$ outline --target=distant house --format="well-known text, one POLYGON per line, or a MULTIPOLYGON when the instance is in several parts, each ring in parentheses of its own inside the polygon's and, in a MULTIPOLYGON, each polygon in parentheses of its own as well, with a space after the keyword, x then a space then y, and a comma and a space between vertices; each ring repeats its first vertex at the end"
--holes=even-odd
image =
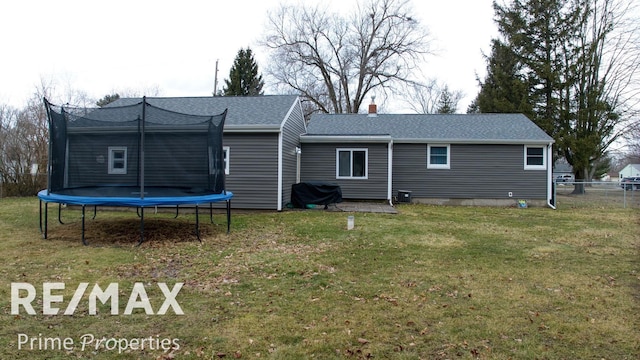
MULTIPOLYGON (((194 115, 217 114, 228 108, 224 129, 223 143, 225 155, 226 188, 233 193, 232 208, 243 208, 281 210, 290 199, 291 185, 298 182, 299 138, 306 130, 301 104, 297 96, 267 96, 249 97, 184 97, 146 98, 148 103, 161 108, 194 115)), ((111 104, 119 106, 138 103, 141 98, 122 98, 111 104)))
POLYGON ((619 173, 619 179, 621 179, 627 177, 640 177, 640 164, 627 164, 619 173))
POLYGON ((369 114, 318 114, 311 117, 306 133, 300 137, 302 156, 301 181, 325 181, 339 184, 345 199, 392 200, 400 193, 416 201, 443 204, 513 204, 518 198, 546 205, 553 205, 552 172, 552 145, 554 140, 525 116, 520 114, 430 114, 426 115, 376 114, 374 104, 369 114))
POLYGON ((556 160, 554 166, 554 177, 570 175, 571 177, 573 174, 573 170, 572 166, 567 162, 567 160, 563 157, 556 160))

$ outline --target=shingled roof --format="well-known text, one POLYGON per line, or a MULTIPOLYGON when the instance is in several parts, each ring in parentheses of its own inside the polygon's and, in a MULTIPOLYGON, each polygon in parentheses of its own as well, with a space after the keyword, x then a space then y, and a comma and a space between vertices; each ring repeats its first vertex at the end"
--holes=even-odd
POLYGON ((312 116, 307 128, 307 132, 303 137, 303 141, 313 141, 320 138, 335 137, 375 137, 386 136, 391 138, 395 142, 435 142, 458 143, 497 143, 524 144, 528 143, 545 144, 555 141, 524 115, 520 114, 377 114, 373 116, 365 114, 318 114, 312 116))
MULTIPOLYGON (((263 96, 241 97, 226 96, 192 97, 147 97, 145 101, 154 106, 179 113, 197 115, 206 115, 219 114, 228 109, 225 125, 225 130, 240 130, 244 129, 267 130, 279 130, 283 122, 297 101, 297 95, 265 95, 263 96)), ((135 104, 141 101, 141 98, 122 98, 108 105, 112 106, 123 106, 135 104)))

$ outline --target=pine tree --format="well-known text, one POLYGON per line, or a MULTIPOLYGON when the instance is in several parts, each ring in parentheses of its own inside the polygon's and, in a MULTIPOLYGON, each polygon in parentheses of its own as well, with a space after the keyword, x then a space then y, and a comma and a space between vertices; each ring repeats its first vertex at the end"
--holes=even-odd
POLYGON ((101 99, 96 102, 96 105, 100 107, 106 106, 106 105, 119 99, 120 99, 120 95, 117 93, 113 94, 110 94, 106 95, 101 99))
POLYGON ((522 69, 522 65, 511 49, 500 41, 495 38, 492 42, 491 54, 486 59, 488 63, 487 68, 487 73, 484 82, 480 82, 480 91, 472 104, 477 107, 477 111, 483 113, 522 113, 533 119, 533 111, 529 95, 529 88, 526 76, 523 75, 522 69))
MULTIPOLYGON (((504 110, 498 100, 518 93, 522 83, 528 88, 525 106, 531 106, 531 119, 555 139, 556 155, 564 157, 573 168, 576 180, 589 180, 597 171, 599 160, 605 156, 607 148, 624 134, 625 125, 633 120, 628 111, 638 103, 627 96, 640 67, 640 48, 625 45, 637 42, 637 34, 632 22, 627 21, 632 15, 624 0, 513 0, 509 6, 494 4, 496 20, 504 49, 497 47, 498 41, 494 41, 493 53, 488 67, 490 71, 476 102, 480 110, 504 110)), ((517 111, 526 112, 527 108, 517 108, 522 103, 519 96, 506 104, 516 105, 517 111)), ((577 184, 574 193, 584 193, 584 185, 577 184)))
POLYGON ((440 94, 438 101, 438 106, 436 112, 440 114, 452 114, 456 113, 457 109, 458 97, 457 99, 456 95, 450 92, 447 85, 445 85, 440 94))
POLYGON ((223 96, 248 96, 263 95, 262 89, 264 85, 262 75, 258 75, 258 67, 253 57, 252 50, 248 48, 246 49, 241 49, 238 53, 229 74, 229 79, 225 79, 226 86, 223 89, 223 96))

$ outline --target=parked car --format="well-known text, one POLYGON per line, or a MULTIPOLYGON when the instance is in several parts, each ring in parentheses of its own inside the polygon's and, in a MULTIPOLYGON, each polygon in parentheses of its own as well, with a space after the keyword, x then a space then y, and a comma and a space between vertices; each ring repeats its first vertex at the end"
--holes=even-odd
POLYGON ((622 179, 621 178, 620 184, 623 189, 628 190, 640 190, 640 177, 626 177, 622 179))
POLYGON ((574 180, 572 175, 566 174, 564 175, 560 175, 556 177, 555 182, 558 183, 573 182, 574 180))

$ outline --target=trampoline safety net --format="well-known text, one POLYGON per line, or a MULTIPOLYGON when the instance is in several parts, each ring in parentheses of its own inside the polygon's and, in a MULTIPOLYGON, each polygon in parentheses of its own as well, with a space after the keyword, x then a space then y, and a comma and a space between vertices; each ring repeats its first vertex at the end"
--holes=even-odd
POLYGON ((48 184, 47 192, 63 193, 67 190, 86 187, 125 187, 140 188, 139 197, 144 198, 146 188, 183 188, 192 189, 194 193, 225 193, 224 158, 222 136, 226 112, 209 116, 193 115, 174 112, 151 105, 143 98, 139 103, 128 106, 107 106, 99 108, 76 108, 53 105, 44 99, 49 118, 50 138, 48 184))

